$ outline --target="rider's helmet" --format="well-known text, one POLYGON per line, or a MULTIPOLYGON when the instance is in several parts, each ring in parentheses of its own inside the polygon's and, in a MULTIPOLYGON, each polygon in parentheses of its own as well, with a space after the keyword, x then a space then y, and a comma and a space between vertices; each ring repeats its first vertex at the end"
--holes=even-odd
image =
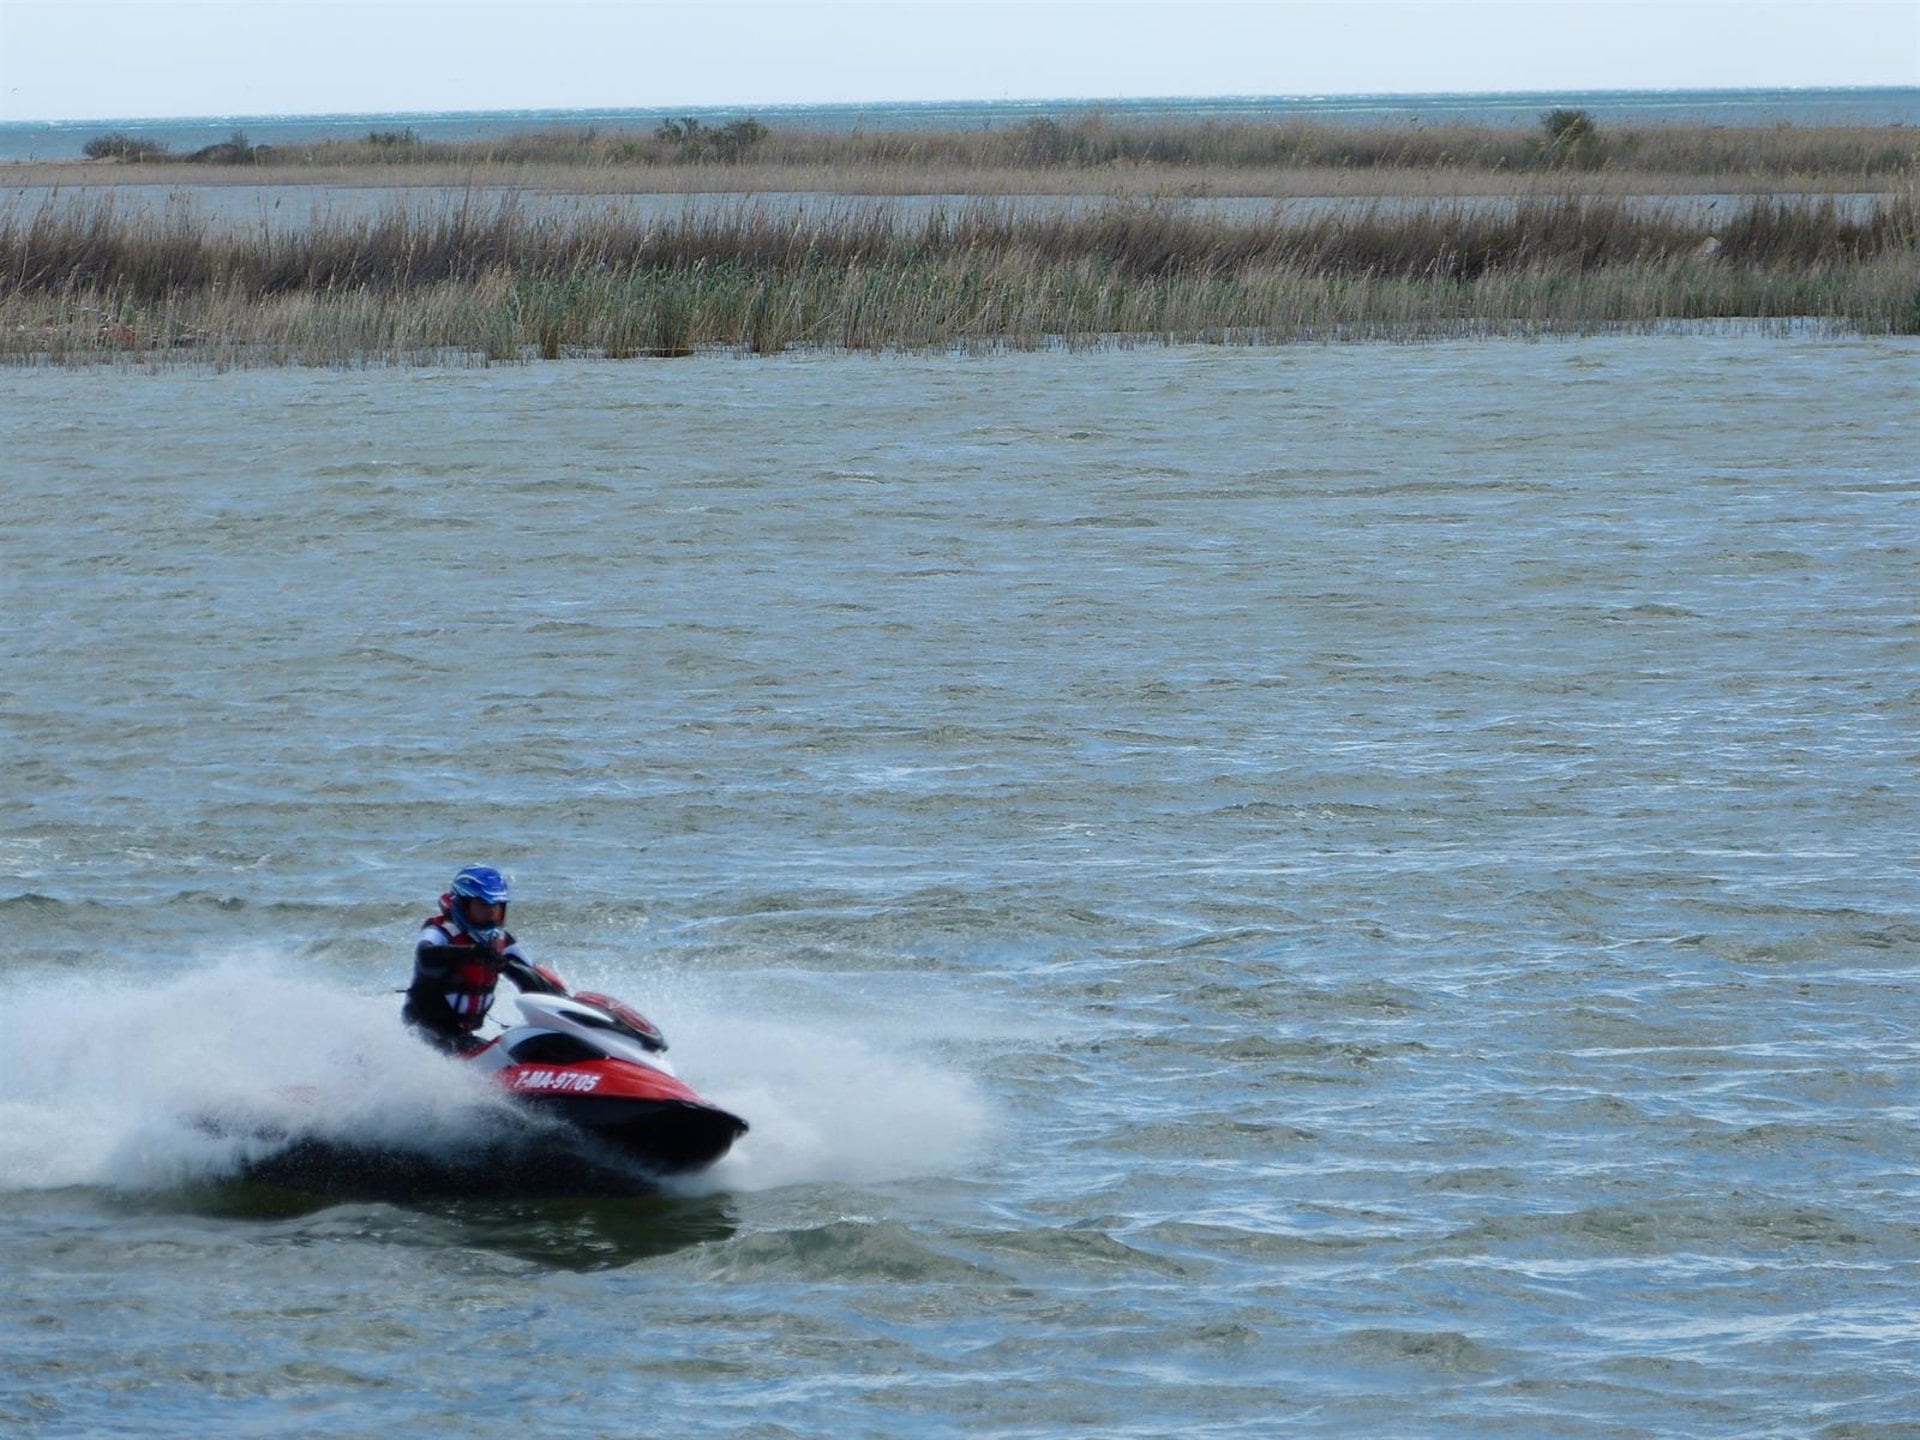
POLYGON ((450 888, 449 912, 456 926, 476 943, 485 946, 492 946, 503 935, 506 907, 511 899, 511 885, 509 879, 494 867, 470 864, 456 874, 450 888), (486 911, 479 920, 468 913, 470 908, 482 909, 486 911))

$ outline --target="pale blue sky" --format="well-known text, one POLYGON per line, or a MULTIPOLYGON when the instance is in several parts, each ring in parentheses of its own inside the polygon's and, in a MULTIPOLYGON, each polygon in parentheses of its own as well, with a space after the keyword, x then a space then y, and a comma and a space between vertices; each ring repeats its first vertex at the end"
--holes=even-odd
POLYGON ((891 4, 727 3, 554 0, 550 3, 457 3, 453 0, 146 0, 0 0, 0 120, 42 120, 233 114, 738 105, 847 101, 1920 84, 1920 0, 1749 3, 1745 0, 1506 0, 1355 0, 1351 3, 994 3, 990 0, 895 0, 891 4))

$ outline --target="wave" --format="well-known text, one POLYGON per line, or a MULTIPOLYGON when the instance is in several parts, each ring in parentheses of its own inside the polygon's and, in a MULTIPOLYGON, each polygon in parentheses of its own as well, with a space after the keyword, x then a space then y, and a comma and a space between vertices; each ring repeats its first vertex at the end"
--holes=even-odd
MULTIPOLYGON (((478 1193, 510 1193, 525 1174, 603 1194, 593 1174, 555 1170, 559 1138, 494 1092, 482 1078, 421 1044, 400 1026, 395 994, 367 994, 332 976, 293 975, 265 956, 235 956, 157 979, 124 971, 81 975, 52 970, 15 976, 15 999, 0 1014, 0 1193, 73 1187, 160 1191, 249 1178, 324 1192, 331 1182, 397 1199, 446 1184, 478 1193)), ((987 1105, 971 1077, 929 1057, 910 1037, 838 1033, 831 1015, 741 1016, 730 1000, 671 985, 641 998, 668 1023, 686 1077, 718 1102, 750 1117, 754 1130, 714 1171, 672 1187, 683 1194, 762 1189, 799 1183, 880 1181, 955 1172, 976 1160, 988 1137, 987 1105)), ((498 1008, 511 1013, 510 990, 498 1008)))

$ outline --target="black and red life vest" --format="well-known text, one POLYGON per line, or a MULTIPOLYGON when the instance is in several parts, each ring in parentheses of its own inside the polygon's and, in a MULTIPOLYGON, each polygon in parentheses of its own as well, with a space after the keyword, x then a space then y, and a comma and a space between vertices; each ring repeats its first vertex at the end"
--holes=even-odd
POLYGON ((472 950, 474 959, 458 961, 430 978, 416 975, 413 989, 430 988, 449 1010, 453 1024, 463 1031, 476 1031, 487 1016, 501 972, 501 957, 514 943, 514 938, 504 930, 485 948, 459 928, 451 913, 452 896, 444 896, 441 912, 424 921, 421 942, 472 950))

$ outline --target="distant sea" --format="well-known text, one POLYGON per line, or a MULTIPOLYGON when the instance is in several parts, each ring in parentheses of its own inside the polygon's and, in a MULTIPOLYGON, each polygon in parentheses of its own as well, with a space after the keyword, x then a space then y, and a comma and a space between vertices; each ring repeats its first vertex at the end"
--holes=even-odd
POLYGON ((668 116, 691 115, 711 124, 751 116, 774 128, 849 129, 985 129, 1013 125, 1036 116, 1065 116, 1097 109, 1117 119, 1264 120, 1311 119, 1348 124, 1467 123, 1528 126, 1556 105, 1584 108, 1603 123, 1816 124, 1920 124, 1920 87, 1758 89, 1264 96, 1189 98, 1017 100, 710 107, 660 107, 220 116, 0 123, 0 161, 79 159, 89 138, 116 130, 188 151, 226 139, 238 128, 255 144, 288 145, 355 138, 375 129, 410 128, 423 139, 464 140, 556 127, 650 129, 668 116))

